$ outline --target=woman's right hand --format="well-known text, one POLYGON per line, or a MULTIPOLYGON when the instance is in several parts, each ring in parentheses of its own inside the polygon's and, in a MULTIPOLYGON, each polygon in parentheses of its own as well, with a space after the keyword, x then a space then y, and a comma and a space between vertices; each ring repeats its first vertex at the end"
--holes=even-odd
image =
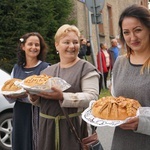
POLYGON ((52 92, 42 92, 38 93, 38 96, 42 97, 46 99, 52 99, 59 100, 63 101, 63 93, 60 89, 56 87, 53 87, 51 88, 52 92))

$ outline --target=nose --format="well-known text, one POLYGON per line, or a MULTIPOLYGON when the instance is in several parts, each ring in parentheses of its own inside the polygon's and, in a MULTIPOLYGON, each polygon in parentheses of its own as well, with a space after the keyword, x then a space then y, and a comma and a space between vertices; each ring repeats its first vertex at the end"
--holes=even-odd
POLYGON ((33 43, 32 48, 36 48, 36 45, 34 44, 33 43))
POLYGON ((137 37, 135 33, 133 32, 132 31, 130 35, 131 39, 131 40, 135 40, 137 37))
POLYGON ((70 42, 69 47, 74 47, 74 46, 73 42, 70 42))

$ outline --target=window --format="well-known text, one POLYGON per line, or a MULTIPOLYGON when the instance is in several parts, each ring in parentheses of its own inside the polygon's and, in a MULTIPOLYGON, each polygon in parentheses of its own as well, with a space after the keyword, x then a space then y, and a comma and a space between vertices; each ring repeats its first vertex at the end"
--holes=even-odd
POLYGON ((102 12, 101 10, 101 15, 102 23, 99 24, 99 29, 100 35, 104 35, 104 30, 103 21, 103 17, 102 12))
POLYGON ((112 36, 113 36, 113 21, 112 14, 112 10, 111 6, 107 5, 108 17, 108 23, 109 27, 108 25, 109 31, 109 35, 112 36))

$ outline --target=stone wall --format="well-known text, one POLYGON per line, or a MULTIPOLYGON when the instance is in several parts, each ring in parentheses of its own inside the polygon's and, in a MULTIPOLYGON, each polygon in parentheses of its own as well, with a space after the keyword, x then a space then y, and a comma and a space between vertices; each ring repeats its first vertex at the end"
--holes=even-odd
MULTIPOLYGON (((102 11, 102 15, 103 25, 104 34, 102 37, 99 33, 99 25, 88 23, 92 21, 88 21, 90 20, 91 12, 89 12, 85 4, 85 3, 80 2, 80 0, 72 0, 74 1, 75 11, 74 10, 73 15, 77 20, 77 26, 80 30, 83 35, 88 39, 91 38, 93 43, 94 58, 96 59, 96 55, 98 51, 99 47, 98 46, 100 42, 105 42, 110 48, 110 44, 111 38, 116 37, 118 36, 119 32, 118 26, 118 22, 119 16, 124 9, 125 8, 130 5, 133 4, 141 4, 146 6, 147 8, 148 6, 148 0, 105 0, 104 6, 102 11), (114 36, 110 37, 108 21, 108 13, 107 6, 111 7, 112 13, 112 25, 113 35, 114 36), (99 42, 97 42, 97 39, 99 39, 99 42), (97 29, 98 27, 98 31, 97 29)), ((126 52, 123 49, 122 53, 126 52)))

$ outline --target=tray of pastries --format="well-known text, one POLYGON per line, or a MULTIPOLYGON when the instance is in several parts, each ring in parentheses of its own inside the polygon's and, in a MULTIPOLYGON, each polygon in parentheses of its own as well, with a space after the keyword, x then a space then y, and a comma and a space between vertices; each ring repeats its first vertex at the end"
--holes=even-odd
POLYGON ((70 84, 69 84, 64 80, 60 78, 56 77, 49 76, 44 74, 40 74, 42 75, 33 75, 26 78, 24 80, 20 82, 19 81, 15 82, 16 85, 23 88, 33 94, 35 94, 42 91, 48 92, 52 92, 51 88, 52 86, 56 86, 62 90, 63 91, 69 88, 70 86, 70 84))
POLYGON ((21 82, 22 80, 21 79, 13 78, 8 80, 7 80, 1 88, 1 93, 4 95, 22 95, 26 93, 26 92, 22 87, 18 87, 15 83, 17 80, 17 82, 21 82))
POLYGON ((95 126, 109 126, 113 127, 118 126, 126 122, 129 118, 134 117, 138 115, 138 111, 141 106, 139 102, 136 100, 127 98, 120 96, 121 97, 106 96, 108 97, 103 97, 96 101, 91 101, 88 108, 84 110, 84 111, 82 114, 82 118, 88 123, 95 126))

